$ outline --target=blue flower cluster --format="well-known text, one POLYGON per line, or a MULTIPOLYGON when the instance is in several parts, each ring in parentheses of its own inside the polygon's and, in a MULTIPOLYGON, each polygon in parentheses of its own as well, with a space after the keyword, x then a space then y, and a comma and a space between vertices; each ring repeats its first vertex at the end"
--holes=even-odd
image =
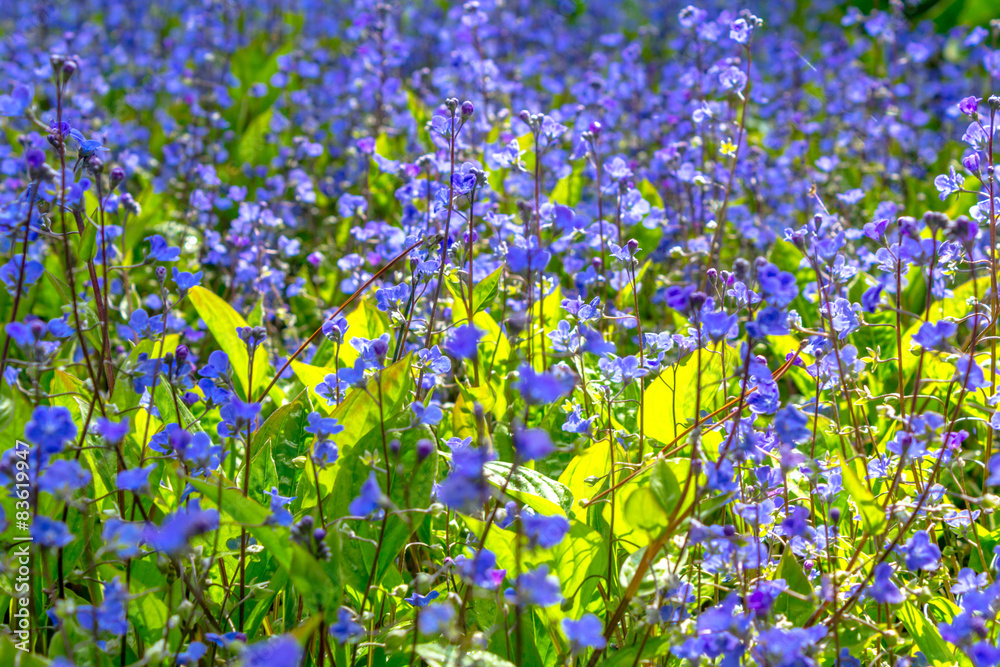
POLYGON ((1000 493, 997 225, 1000 213, 994 144, 1000 125, 1000 28, 988 3, 898 2, 868 11, 834 2, 765 1, 751 11, 723 3, 321 0, 54 4, 9 0, 0 22, 0 373, 1 655, 30 654, 36 665, 450 666, 753 665, 764 667, 956 665, 999 667, 1000 493))

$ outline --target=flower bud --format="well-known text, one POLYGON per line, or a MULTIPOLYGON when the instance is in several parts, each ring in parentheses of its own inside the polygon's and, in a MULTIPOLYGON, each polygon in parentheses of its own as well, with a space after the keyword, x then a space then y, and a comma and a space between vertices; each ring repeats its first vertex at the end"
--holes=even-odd
POLYGON ((417 461, 421 461, 425 459, 434 451, 435 447, 434 443, 430 440, 425 438, 426 439, 420 439, 416 444, 417 461))
POLYGON ((737 258, 733 264, 733 273, 737 281, 741 282, 745 282, 749 276, 750 266, 749 262, 743 258, 737 258))
POLYGON ((110 182, 111 190, 113 191, 125 180, 126 176, 124 169, 120 166, 116 166, 110 170, 110 182))
POLYGON ((474 112, 474 106, 471 101, 465 100, 461 105, 461 118, 466 119, 472 116, 474 112))

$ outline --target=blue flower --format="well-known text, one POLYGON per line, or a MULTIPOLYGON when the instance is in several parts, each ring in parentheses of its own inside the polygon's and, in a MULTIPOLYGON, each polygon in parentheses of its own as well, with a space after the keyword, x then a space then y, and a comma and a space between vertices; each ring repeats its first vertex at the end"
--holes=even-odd
POLYGON ((766 336, 782 336, 790 334, 787 321, 788 317, 787 313, 773 306, 768 306, 758 312, 754 322, 747 324, 749 333, 751 324, 757 325, 754 332, 756 338, 760 338, 766 336))
POLYGON ((912 336, 912 340, 917 343, 923 348, 929 350, 945 350, 948 343, 948 339, 956 333, 957 329, 957 325, 953 322, 946 320, 941 320, 937 322, 923 322, 917 333, 912 336))
POLYGON ((180 255, 180 248, 169 246, 166 240, 160 235, 154 235, 146 239, 150 244, 150 250, 146 257, 148 261, 173 262, 179 259, 180 255))
POLYGON ((485 333, 473 325, 469 324, 456 327, 445 344, 445 349, 449 354, 457 359, 474 359, 478 352, 478 343, 485 333))
POLYGON ((44 265, 32 259, 22 263, 23 258, 20 254, 14 257, 0 268, 0 278, 6 286, 8 293, 12 295, 17 293, 19 281, 23 289, 35 283, 44 272, 44 265))
POLYGON ((493 552, 486 549, 481 549, 470 558, 464 555, 457 556, 454 561, 460 575, 467 584, 488 590, 497 590, 507 571, 496 569, 496 556, 493 552))
POLYGON ((588 648, 603 649, 607 643, 603 633, 603 625, 598 617, 589 613, 584 615, 578 620, 564 618, 562 622, 562 628, 569 642, 572 653, 578 653, 588 648))
MULTIPOLYGON (((737 321, 737 315, 728 315, 722 310, 716 311, 703 309, 700 316, 700 322, 706 335, 712 340, 717 342, 727 337, 733 337, 739 330, 733 331, 737 321)), ((712 300, 706 300, 707 307, 712 300)))
POLYGON ((757 639, 752 653, 759 664, 779 667, 791 667, 795 665, 817 664, 812 660, 808 658, 808 653, 826 634, 827 630, 822 624, 808 628, 772 628, 763 632, 757 639))
POLYGON ((593 424, 597 417, 596 415, 586 419, 583 418, 580 406, 576 405, 561 427, 564 432, 574 433, 584 435, 589 434, 593 424))
POLYGON ((224 352, 218 350, 212 352, 209 356, 208 362, 199 372, 199 376, 207 378, 228 378, 230 374, 230 368, 228 355, 224 352))
POLYGON ((32 87, 24 84, 19 83, 14 85, 9 95, 0 95, 0 116, 11 117, 18 117, 23 116, 31 103, 33 95, 32 87))
POLYGON ((882 604, 899 604, 906 600, 905 596, 896 585, 892 582, 893 568, 889 563, 883 562, 876 566, 872 583, 866 590, 866 594, 877 603, 882 604))
POLYGON ((61 406, 50 407, 38 406, 34 410, 30 421, 25 425, 24 434, 25 439, 41 448, 43 454, 55 454, 60 452, 68 441, 74 440, 77 434, 77 428, 68 409, 61 406))
POLYGON ((292 497, 284 497, 279 495, 277 487, 272 487, 270 492, 263 492, 270 497, 270 504, 269 508, 271 513, 264 522, 268 525, 289 526, 293 523, 294 518, 286 506, 296 498, 292 497))
POLYGON ((513 440, 514 446, 518 456, 521 460, 529 461, 545 458, 555 450, 554 446, 548 432, 543 429, 529 429, 515 428, 513 440))
POLYGON ((130 431, 131 426, 127 417, 118 422, 114 422, 108 419, 102 417, 97 419, 95 430, 97 434, 110 444, 116 444, 121 442, 130 431))
POLYGON ((111 517, 104 522, 101 535, 102 543, 101 549, 114 554, 121 558, 134 558, 140 555, 139 545, 142 540, 143 524, 124 521, 111 517))
POLYGON ((519 369, 519 378, 515 385, 527 403, 536 405, 553 403, 559 400, 571 392, 575 385, 575 380, 570 372, 562 366, 555 366, 547 371, 536 372, 530 364, 524 364, 519 369))
POLYGON ((200 659, 207 653, 207 647, 202 642, 194 641, 189 644, 186 650, 177 654, 174 661, 178 665, 190 665, 197 664, 200 659))
POLYGON ((546 549, 552 548, 560 543, 569 531, 570 525, 567 519, 560 515, 546 516, 525 510, 521 516, 523 534, 528 538, 530 545, 546 549))
POLYGON ((151 524, 146 526, 143 533, 144 540, 149 548, 176 557, 187 551, 191 546, 191 541, 194 537, 219 529, 219 513, 216 509, 201 510, 199 499, 194 499, 174 513, 167 516, 159 527, 151 524))
POLYGON ((426 607, 431 602, 439 597, 440 593, 436 590, 433 590, 426 595, 422 595, 414 591, 410 596, 403 599, 413 606, 419 608, 426 607))
POLYGON ((361 487, 359 496, 353 499, 349 506, 349 511, 353 516, 364 517, 368 517, 381 507, 384 501, 384 495, 379 486, 375 473, 371 472, 369 476, 361 487))
POLYGON ((365 634, 364 627, 356 620, 353 612, 346 608, 342 607, 337 610, 337 621, 329 626, 329 634, 336 639, 338 643, 342 645, 356 640, 365 634))
POLYGON ((307 426, 304 428, 305 432, 313 434, 318 438, 322 438, 335 435, 343 431, 344 427, 338 423, 337 418, 324 418, 317 412, 311 412, 307 417, 307 426))
POLYGON ((42 547, 61 548, 68 546, 75 538, 65 523, 48 517, 44 515, 39 514, 34 517, 30 529, 30 534, 34 542, 42 547))
POLYGON ((932 542, 927 531, 922 530, 916 532, 901 550, 906 554, 906 565, 909 570, 916 570, 935 571, 940 567, 941 551, 937 544, 932 542))
POLYGON ((428 606, 420 612, 418 620, 418 626, 420 633, 427 635, 433 635, 440 634, 447 631, 451 624, 455 616, 455 609, 449 601, 439 603, 428 606))
POLYGON ((322 325, 322 332, 324 336, 332 342, 337 343, 342 343, 349 327, 346 317, 339 316, 325 320, 322 325))
POLYGON ((450 472, 437 488, 437 496, 444 504, 453 509, 466 512, 475 510, 483 505, 490 497, 489 485, 485 478, 483 470, 484 464, 495 459, 495 454, 486 447, 479 448, 469 446, 468 441, 463 441, 453 438, 449 443, 452 458, 450 472))
POLYGON ((507 262, 510 270, 516 273, 524 273, 529 270, 533 272, 544 270, 547 266, 551 258, 551 253, 546 250, 539 248, 536 237, 531 237, 526 241, 521 237, 515 243, 508 246, 507 251, 507 262))
POLYGON ((974 360, 969 356, 963 356, 955 361, 956 372, 952 379, 953 382, 958 382, 960 387, 964 387, 968 390, 980 389, 991 386, 985 378, 982 370, 974 360))
POLYGON ((837 298, 832 305, 832 328, 839 333, 839 339, 843 339, 850 333, 858 329, 861 326, 854 308, 849 301, 843 298, 837 298))
POLYGON ((231 631, 221 635, 214 633, 205 633, 205 639, 222 648, 227 649, 238 642, 245 643, 247 639, 246 634, 238 631, 231 631))
POLYGON ((229 402, 221 408, 220 413, 222 420, 217 427, 217 432, 221 437, 228 438, 244 435, 248 427, 252 429, 256 427, 256 423, 259 421, 260 403, 248 403, 234 397, 229 402))
POLYGON ((200 285, 203 276, 203 272, 199 271, 195 273, 185 272, 179 271, 176 267, 172 267, 172 276, 180 294, 186 294, 188 290, 195 286, 200 285))
POLYGON ((451 370, 452 366, 451 360, 447 357, 441 354, 440 348, 436 345, 429 349, 422 349, 417 353, 418 359, 417 367, 426 369, 433 374, 444 374, 451 370))
POLYGON ((412 402, 411 408, 415 415, 417 424, 436 425, 444 418, 444 414, 439 404, 435 401, 431 401, 427 406, 420 402, 412 402))
POLYGON ((91 605, 81 605, 76 608, 76 614, 77 622, 85 632, 98 634, 107 633, 121 636, 127 633, 128 625, 126 617, 125 606, 129 598, 127 591, 117 576, 113 581, 104 584, 103 599, 100 605, 96 608, 91 605))
POLYGON ((558 577, 550 573, 548 564, 544 564, 534 570, 527 571, 516 578, 516 588, 507 589, 504 594, 508 602, 520 605, 537 605, 541 607, 549 607, 562 602, 561 586, 558 577))
POLYGON ((783 308, 789 305, 798 295, 798 288, 794 274, 782 271, 776 266, 768 263, 758 271, 758 280, 765 297, 771 303, 779 308, 783 308))
POLYGON ((807 427, 809 417, 801 410, 791 404, 776 413, 774 420, 775 431, 782 442, 789 445, 794 445, 807 441, 811 436, 811 432, 807 427))
POLYGON ((292 635, 271 636, 268 640, 248 645, 241 652, 241 667, 300 667, 302 660, 303 650, 298 640, 292 635))
POLYGON ((350 218, 356 216, 360 218, 364 217, 367 211, 367 202, 365 197, 346 193, 339 198, 337 206, 338 215, 343 218, 350 218))
POLYGON ((66 459, 59 459, 51 463, 45 470, 38 482, 38 490, 48 493, 64 501, 69 500, 75 492, 85 487, 90 481, 92 476, 90 472, 83 469, 76 460, 66 459))
POLYGON ((951 592, 956 595, 965 595, 966 593, 977 592, 988 584, 988 575, 986 572, 978 573, 967 567, 961 569, 955 580, 956 582, 951 588, 951 592))

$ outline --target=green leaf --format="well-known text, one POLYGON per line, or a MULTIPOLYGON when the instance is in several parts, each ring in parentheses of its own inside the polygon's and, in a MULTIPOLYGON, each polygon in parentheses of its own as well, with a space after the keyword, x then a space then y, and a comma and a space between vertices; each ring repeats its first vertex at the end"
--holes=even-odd
POLYGON ((671 636, 649 638, 644 644, 637 644, 623 648, 611 653, 609 657, 598 663, 598 667, 631 667, 639 662, 637 656, 641 649, 641 655, 644 662, 669 654, 671 647, 677 645, 677 640, 671 636))
POLYGON ((814 613, 816 606, 811 600, 813 596, 813 588, 794 555, 789 548, 783 553, 777 569, 774 575, 774 579, 784 579, 789 589, 781 593, 775 602, 774 611, 793 621, 809 617, 814 613))
POLYGON ((679 516, 693 503, 698 483, 685 483, 690 474, 690 460, 683 458, 659 458, 654 465, 650 480, 650 489, 663 511, 669 515, 679 516))
MULTIPOLYGON (((222 298, 206 289, 196 285, 188 292, 188 298, 194 305, 199 315, 203 319, 222 350, 228 355, 235 376, 243 391, 243 398, 247 399, 249 357, 247 351, 247 346, 238 336, 236 329, 249 326, 247 322, 222 298)), ((261 393, 275 375, 265 349, 260 346, 254 356, 252 399, 259 402, 261 393)), ((271 395, 276 403, 280 403, 284 394, 276 387, 271 390, 271 395)))
POLYGON ((431 667, 514 667, 513 663, 503 659, 496 655, 488 652, 476 650, 469 650, 463 651, 459 646, 446 646, 426 643, 415 646, 416 653, 431 667))
POLYGON ((883 531, 887 524, 885 511, 861 480, 856 472, 853 463, 843 462, 840 469, 842 474, 843 484, 859 509, 867 532, 871 535, 877 535, 883 531))
POLYGON ((473 312, 477 313, 485 307, 491 304, 498 294, 499 283, 504 267, 502 264, 480 282, 473 287, 473 312))
POLYGON ((198 431, 203 431, 200 421, 196 421, 186 404, 177 396, 175 401, 170 382, 165 374, 161 373, 155 394, 155 404, 160 415, 160 419, 164 424, 177 423, 183 428, 198 431))
POLYGON ((584 177, 583 160, 574 165, 572 172, 558 181, 550 196, 551 201, 571 207, 575 207, 579 202, 582 196, 584 177))
POLYGON ((927 658, 932 665, 953 665, 958 664, 964 667, 971 665, 967 657, 961 652, 947 644, 934 624, 930 622, 918 608, 911 603, 905 602, 896 609, 896 615, 913 638, 920 650, 927 658))
POLYGON ((489 483, 498 489, 503 489, 506 482, 506 495, 525 504, 542 514, 549 515, 560 514, 566 516, 573 506, 573 494, 562 484, 534 470, 519 465, 511 476, 511 463, 494 461, 484 464, 484 472, 489 483), (509 475, 510 481, 506 481, 509 475))
POLYGON ((624 517, 629 524, 650 533, 658 535, 669 525, 669 516, 662 508, 652 490, 646 486, 634 487, 630 484, 622 489, 622 493, 627 498, 624 505, 624 517))
POLYGON ((255 443, 269 443, 271 457, 273 461, 277 486, 281 495, 286 496, 294 495, 297 479, 300 473, 293 462, 295 458, 309 451, 313 436, 305 431, 310 410, 308 400, 301 394, 290 403, 276 409, 259 428, 252 438, 255 443))
MULTIPOLYGON (((644 394, 646 435, 664 443, 672 442, 684 429, 686 425, 694 421, 696 406, 703 410, 711 410, 722 393, 723 362, 722 355, 706 349, 701 351, 701 365, 697 353, 690 354, 679 364, 665 368, 649 382, 644 394), (697 400, 696 393, 699 386, 701 390, 700 405, 697 400)), ((735 350, 726 346, 727 360, 737 359, 735 350)))
MULTIPOLYGON (((637 595, 642 596, 650 594, 662 587, 664 582, 669 580, 671 573, 676 569, 665 555, 653 562, 646 571, 639 585, 637 595)), ((623 589, 627 589, 638 570, 641 561, 648 547, 644 547, 632 553, 623 563, 619 573, 619 582, 623 589)))

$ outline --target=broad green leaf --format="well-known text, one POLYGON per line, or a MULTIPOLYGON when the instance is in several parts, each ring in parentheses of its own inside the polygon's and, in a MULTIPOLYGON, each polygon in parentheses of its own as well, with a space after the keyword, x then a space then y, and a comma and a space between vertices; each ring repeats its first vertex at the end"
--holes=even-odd
POLYGON ((550 200, 555 203, 562 204, 571 208, 576 206, 579 202, 582 195, 584 179, 583 161, 575 163, 572 172, 558 181, 550 196, 550 200))
POLYGON ((963 653, 945 642, 937 628, 916 606, 909 602, 905 602, 896 608, 896 615, 902 623, 921 651, 925 655, 932 665, 953 665, 957 664, 963 667, 972 665, 963 653))
MULTIPOLYGON (((188 296, 220 347, 228 356, 235 375, 243 391, 243 399, 247 398, 249 359, 246 344, 238 337, 237 329, 248 326, 247 322, 222 298, 206 289, 196 285, 189 291, 188 296)), ((254 356, 252 398, 256 401, 260 401, 260 394, 274 376, 274 370, 271 366, 265 347, 261 346, 256 351, 254 356)), ((271 390, 271 397, 280 404, 282 394, 276 387, 271 390)))
POLYGON ((813 588, 803 571, 797 559, 790 549, 785 549, 774 575, 774 579, 784 579, 789 589, 781 593, 775 602, 774 611, 793 621, 811 616, 817 606, 812 602, 813 594, 813 588))
POLYGON ((639 643, 613 652, 605 659, 597 663, 597 667, 631 667, 638 662, 637 654, 641 651, 642 664, 655 658, 668 655, 672 647, 677 645, 677 641, 671 635, 661 637, 651 637, 643 644, 639 643))
POLYGON ((503 659, 496 655, 488 652, 476 650, 469 650, 463 651, 459 646, 445 646, 438 644, 423 643, 415 647, 416 653, 431 667, 514 667, 513 663, 503 659))
POLYGON ((503 489, 506 483, 505 493, 512 498, 525 504, 541 514, 549 515, 560 514, 565 516, 572 509, 573 499, 572 493, 562 484, 536 471, 519 465, 511 474, 512 465, 506 462, 494 461, 485 464, 484 472, 489 483, 498 489, 503 489))
POLYGON ((336 374, 336 369, 332 367, 326 367, 326 368, 314 366, 293 360, 291 363, 291 368, 300 382, 301 381, 308 391, 309 395, 318 407, 324 412, 329 410, 326 399, 316 393, 316 387, 325 381, 326 376, 332 374, 336 374))
MULTIPOLYGON (((711 411, 722 396, 723 359, 721 355, 705 348, 701 354, 700 367, 697 353, 690 354, 679 364, 665 368, 656 376, 649 381, 644 396, 646 434, 664 444, 674 441, 687 425, 694 422, 696 406, 703 411, 711 411), (699 404, 695 396, 700 385, 701 399, 699 404)), ((726 352, 728 360, 736 359, 736 352, 730 348, 726 352)))
POLYGON ((290 403, 280 407, 273 412, 254 434, 253 441, 259 443, 269 443, 271 457, 273 461, 279 493, 284 496, 295 496, 296 479, 300 473, 293 462, 296 457, 304 455, 310 449, 314 435, 304 432, 308 423, 309 405, 305 396, 301 394, 290 403))
POLYGON ((853 463, 842 462, 840 469, 842 474, 843 484, 848 493, 857 505, 867 532, 871 535, 878 535, 886 526, 887 522, 884 510, 858 476, 853 463))
MULTIPOLYGON (((676 568, 667 557, 663 556, 652 563, 645 573, 639 585, 637 592, 637 596, 645 596, 665 587, 665 583, 669 581, 676 568)), ((641 561, 648 547, 643 547, 630 555, 622 564, 619 574, 619 582, 623 590, 627 589, 637 572, 641 561)))

